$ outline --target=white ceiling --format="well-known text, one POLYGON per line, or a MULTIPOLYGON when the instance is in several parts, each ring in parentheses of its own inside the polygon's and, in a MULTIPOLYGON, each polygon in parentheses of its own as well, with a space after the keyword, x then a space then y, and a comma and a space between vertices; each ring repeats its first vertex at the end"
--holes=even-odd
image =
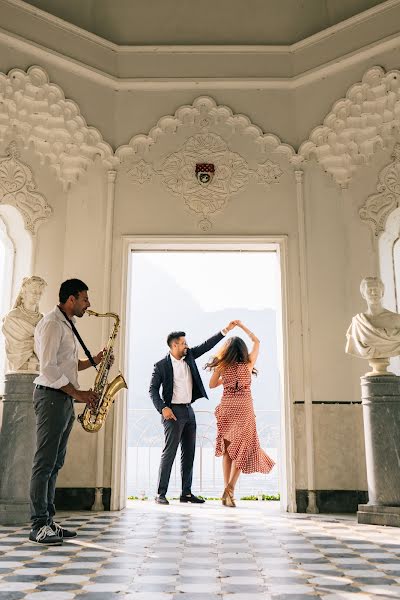
POLYGON ((385 0, 165 0, 27 0, 27 4, 36 7, 112 42, 123 45, 175 45, 242 44, 289 45, 304 39, 342 21, 380 4, 384 4, 385 0))

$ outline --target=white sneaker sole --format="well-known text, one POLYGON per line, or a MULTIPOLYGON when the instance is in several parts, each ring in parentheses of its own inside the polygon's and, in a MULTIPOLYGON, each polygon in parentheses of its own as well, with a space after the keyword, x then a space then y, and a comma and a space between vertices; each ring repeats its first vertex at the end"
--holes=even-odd
POLYGON ((36 544, 50 546, 58 546, 63 545, 63 541, 61 538, 59 541, 55 542, 47 542, 32 540, 29 537, 28 539, 29 541, 36 544))

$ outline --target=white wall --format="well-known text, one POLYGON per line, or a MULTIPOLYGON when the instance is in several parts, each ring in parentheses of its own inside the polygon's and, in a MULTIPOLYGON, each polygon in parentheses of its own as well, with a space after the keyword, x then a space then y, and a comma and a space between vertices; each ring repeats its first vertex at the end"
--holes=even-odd
MULTIPOLYGON (((359 401, 359 378, 366 365, 344 354, 345 332, 352 316, 363 307, 358 289, 361 278, 373 272, 374 264, 370 231, 358 216, 358 210, 367 196, 375 191, 377 174, 390 157, 389 149, 376 155, 368 167, 359 168, 348 190, 342 191, 315 161, 305 164, 304 196, 305 200, 311 359, 311 395, 314 405, 314 433, 317 489, 366 489, 360 406, 339 403, 359 401), (337 452, 341 452, 340 473, 337 464, 337 452)), ((180 105, 191 104, 198 95, 211 95, 219 105, 226 104, 235 112, 244 114, 264 131, 276 134, 282 141, 297 147, 330 110, 334 101, 342 97, 350 85, 359 81, 366 68, 377 63, 388 69, 400 66, 399 50, 385 51, 359 61, 348 62, 335 72, 294 89, 269 89, 222 87, 218 89, 194 82, 185 89, 112 89, 94 78, 84 77, 84 72, 56 60, 52 53, 37 52, 26 47, 11 50, 0 40, 0 70, 6 72, 15 67, 25 69, 34 63, 46 68, 51 81, 61 86, 66 96, 77 102, 88 124, 95 126, 113 147, 128 143, 134 135, 148 132, 162 116, 174 113, 180 105)), ((111 309, 118 313, 121 306, 122 256, 122 235, 201 236, 195 215, 165 189, 157 177, 142 186, 130 182, 120 171, 116 183, 112 267, 109 281, 104 279, 105 217, 107 190, 107 169, 98 162, 66 193, 54 174, 41 164, 31 148, 22 155, 33 170, 39 188, 54 210, 52 217, 42 225, 37 236, 35 272, 48 282, 42 305, 43 310, 49 310, 57 300, 58 286, 63 279, 75 276, 88 282, 93 309, 102 306, 107 285, 111 285, 111 309)), ((298 222, 294 169, 285 158, 268 155, 264 156, 279 163, 284 172, 280 183, 269 188, 252 182, 244 191, 230 199, 226 208, 212 218, 212 235, 287 235, 289 250, 289 333, 291 368, 291 401, 301 403, 295 405, 296 488, 307 488, 303 402, 304 394, 300 292, 298 222)), ((59 486, 88 487, 96 485, 97 436, 90 436, 76 426, 72 435, 67 461, 59 480, 59 486)), ((100 324, 86 319, 79 324, 83 336, 95 352, 103 343, 100 324)), ((111 415, 106 427, 104 486, 110 485, 113 424, 111 415)), ((159 147, 158 161, 184 143, 185 133, 174 136, 166 136, 159 147)), ((249 138, 235 139, 235 152, 251 153, 249 138)), ((82 376, 82 386, 92 385, 93 375, 90 371, 82 376)))

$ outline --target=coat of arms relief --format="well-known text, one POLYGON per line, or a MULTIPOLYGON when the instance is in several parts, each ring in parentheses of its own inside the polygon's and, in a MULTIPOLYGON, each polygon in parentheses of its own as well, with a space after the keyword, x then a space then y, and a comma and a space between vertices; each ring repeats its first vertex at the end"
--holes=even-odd
POLYGON ((129 145, 116 150, 121 162, 121 169, 132 183, 142 186, 157 179, 169 193, 182 200, 187 209, 198 216, 198 226, 203 231, 208 231, 212 226, 211 217, 226 207, 231 197, 243 191, 251 181, 268 186, 279 183, 283 173, 281 166, 269 159, 265 159, 265 153, 277 151, 288 159, 294 153, 293 149, 283 144, 273 135, 265 136, 244 115, 234 115, 227 107, 217 106, 214 100, 208 97, 197 98, 192 107, 180 107, 174 117, 164 117, 148 136, 138 136, 132 140, 129 145), (185 126, 196 131, 181 142, 175 151, 152 158, 152 153, 157 142, 167 135, 174 136, 179 128, 185 126), (244 135, 251 135, 255 144, 255 154, 263 160, 246 159, 243 155, 232 150, 227 139, 238 133, 244 135))

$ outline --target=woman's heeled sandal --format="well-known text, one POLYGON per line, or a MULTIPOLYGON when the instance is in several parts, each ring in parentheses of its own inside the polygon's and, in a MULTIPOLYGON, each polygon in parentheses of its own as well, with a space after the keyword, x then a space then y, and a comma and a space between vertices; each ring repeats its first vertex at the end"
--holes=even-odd
POLYGON ((232 487, 228 485, 225 489, 222 498, 222 504, 225 506, 232 507, 236 507, 236 505, 233 496, 233 491, 232 487))

